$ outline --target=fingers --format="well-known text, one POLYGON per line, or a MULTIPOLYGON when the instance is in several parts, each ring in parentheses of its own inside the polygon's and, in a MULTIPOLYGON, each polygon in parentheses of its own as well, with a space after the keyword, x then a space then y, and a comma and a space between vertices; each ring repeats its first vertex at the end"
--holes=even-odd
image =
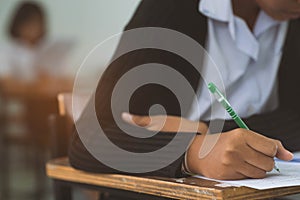
POLYGON ((234 130, 220 134, 219 140, 209 154, 202 158, 196 157, 196 151, 199 156, 199 146, 203 146, 204 136, 198 136, 192 144, 188 152, 188 159, 189 167, 195 174, 195 172, 211 178, 215 178, 224 180, 227 179, 241 179, 249 177, 250 178, 264 178, 268 172, 273 170, 275 163, 273 159, 275 155, 281 159, 292 159, 292 154, 284 148, 280 142, 263 136, 248 130, 242 129, 236 129, 234 130))
MULTIPOLYGON (((246 177, 255 178, 261 178, 265 177, 267 171, 272 171, 272 170, 274 166, 274 159, 271 157, 265 155, 253 149, 246 144, 241 141, 241 145, 239 145, 232 149, 228 148, 223 156, 222 161, 223 165, 227 166, 227 168, 231 168, 235 170, 235 172, 241 174, 246 177)), ((233 146, 235 145, 230 145, 233 146)))
POLYGON ((123 112, 121 116, 124 121, 130 124, 134 124, 133 120, 132 119, 132 115, 128 113, 124 112, 123 112))
POLYGON ((243 175, 250 178, 264 178, 266 175, 266 171, 263 170, 246 162, 242 163, 244 164, 239 165, 238 169, 237 167, 237 172, 238 172, 243 175))
POLYGON ((274 157, 276 155, 277 151, 277 144, 275 141, 275 140, 268 138, 264 136, 251 131, 246 130, 242 129, 241 131, 239 128, 239 131, 243 134, 243 138, 244 136, 246 142, 250 147, 259 152, 270 157, 274 157))
POLYGON ((246 146, 245 149, 247 157, 244 158, 245 162, 246 162, 251 165, 256 167, 257 168, 266 172, 272 171, 274 167, 275 163, 273 158, 259 152, 255 150, 248 146, 246 146))
POLYGON ((132 125, 139 126, 147 129, 150 131, 175 132, 173 133, 180 132, 195 132, 204 130, 203 131, 203 132, 207 130, 207 126, 203 123, 196 122, 192 121, 176 116, 159 115, 151 116, 144 116, 134 115, 127 113, 122 113, 122 119, 126 122, 132 125))
POLYGON ((293 158, 293 154, 289 151, 283 147, 282 143, 280 141, 268 138, 259 134, 257 134, 251 131, 245 131, 244 130, 243 135, 245 138, 246 142, 250 147, 259 152, 270 157, 276 157, 283 160, 290 160, 293 158))
POLYGON ((219 168, 223 170, 218 173, 219 179, 231 179, 248 178, 246 177, 253 178, 262 178, 266 176, 266 172, 272 170, 274 165, 273 159, 269 157, 257 152, 249 147, 244 146, 248 148, 244 148, 227 152, 223 155, 221 159, 222 167, 219 168), (256 157, 257 155, 258 153, 258 157, 256 157))
POLYGON ((282 160, 288 161, 293 159, 293 154, 289 151, 285 149, 280 141, 276 140, 275 142, 277 143, 278 149, 276 155, 276 157, 282 160))
POLYGON ((147 116, 143 116, 133 115, 125 112, 123 113, 122 114, 122 119, 126 122, 132 125, 140 126, 145 127, 147 127, 151 122, 151 118, 147 116))

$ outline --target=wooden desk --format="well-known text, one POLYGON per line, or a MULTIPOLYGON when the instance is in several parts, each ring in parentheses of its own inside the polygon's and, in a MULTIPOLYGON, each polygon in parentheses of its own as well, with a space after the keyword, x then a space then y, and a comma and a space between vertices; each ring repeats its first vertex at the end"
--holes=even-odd
POLYGON ((31 82, 26 82, 15 79, 6 78, 6 79, 0 79, 1 93, 4 95, 10 98, 26 99, 37 98, 56 98, 57 94, 63 92, 69 92, 72 90, 73 86, 73 80, 71 79, 60 78, 48 77, 43 77, 31 82))
POLYGON ((9 155, 10 145, 15 144, 21 145, 26 149, 23 151, 28 154, 29 150, 32 160, 29 161, 34 169, 35 183, 35 193, 38 198, 36 199, 41 199, 40 195, 45 193, 47 177, 45 175, 44 165, 48 158, 46 158, 50 144, 50 136, 48 120, 49 115, 53 113, 58 113, 56 96, 60 92, 72 91, 72 80, 43 77, 33 82, 26 82, 15 79, 1 79, 0 82, 1 108, 5 108, 0 113, 1 132, 0 133, 0 153, 1 157, 0 176, 0 199, 2 199, 1 192, 3 195, 3 199, 7 199, 10 192, 9 182, 12 174, 10 171, 10 157, 9 155), (22 106, 22 115, 16 113, 13 117, 8 115, 6 108, 11 102, 17 100, 22 106), (10 134, 6 129, 10 122, 16 123, 20 123, 26 127, 24 134, 10 134))
POLYGON ((69 79, 63 79, 47 77, 42 77, 32 82, 27 82, 21 81, 14 79, 0 79, 0 87, 1 97, 4 102, 4 104, 9 102, 12 100, 17 100, 24 107, 23 118, 27 128, 28 128, 28 135, 35 140, 35 144, 40 144, 44 147, 49 139, 47 136, 48 124, 48 116, 54 113, 58 113, 57 98, 57 94, 61 92, 67 92, 72 91, 73 81, 69 79))
POLYGON ((163 197, 175 199, 189 199, 193 200, 206 199, 226 199, 235 200, 264 199, 282 196, 291 194, 300 193, 300 187, 293 187, 263 190, 257 190, 245 187, 221 187, 215 186, 219 183, 212 181, 204 180, 190 177, 183 179, 160 178, 154 177, 140 177, 123 175, 101 174, 97 174, 80 171, 70 167, 67 158, 53 160, 48 162, 46 168, 48 176, 54 180, 63 181, 66 183, 77 183, 89 186, 93 186, 93 188, 110 188, 127 191, 135 192, 136 194, 140 193, 150 195, 150 196, 145 199, 150 199, 151 195, 155 199, 155 197, 163 197))

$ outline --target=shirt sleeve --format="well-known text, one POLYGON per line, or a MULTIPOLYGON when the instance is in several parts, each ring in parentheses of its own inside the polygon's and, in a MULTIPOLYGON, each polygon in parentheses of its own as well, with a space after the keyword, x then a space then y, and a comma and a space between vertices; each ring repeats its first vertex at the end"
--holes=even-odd
MULTIPOLYGON (((138 139, 130 137, 116 126, 116 120, 121 121, 122 108, 115 109, 120 112, 113 116, 111 108, 111 99, 114 88, 120 78, 127 72, 135 67, 148 63, 159 63, 171 67, 179 72, 189 81, 191 85, 197 85, 199 80, 199 75, 194 67, 184 59, 170 52, 166 51, 148 48, 148 49, 135 50, 121 56, 112 62, 105 71, 101 78, 95 93, 95 108, 99 123, 109 139, 122 148, 134 152, 149 152, 161 148, 169 143, 174 137, 175 133, 158 133, 153 137, 145 139, 138 139), (115 115, 118 119, 114 118, 115 115)), ((170 115, 181 116, 181 109, 178 100, 172 91, 167 88, 153 83, 144 85, 136 90, 131 96, 129 104, 129 112, 135 114, 144 115, 148 115, 150 108, 154 105, 161 105, 165 110, 165 114, 170 115)), ((170 17, 174 11, 173 7, 175 3, 180 5, 182 1, 177 1, 165 0, 158 4, 156 0, 143 0, 132 18, 126 27, 125 30, 143 27, 158 27, 171 28, 170 17)), ((114 169, 106 165, 93 157, 83 144, 78 135, 77 131, 75 130, 69 153, 69 157, 71 165, 76 168, 92 172, 103 173, 125 173, 114 169)), ((147 173, 139 173, 133 175, 149 175, 165 177, 181 177, 186 175, 182 173, 182 164, 184 161, 184 151, 177 159, 163 168, 147 173)), ((121 39, 116 52, 120 49, 126 48, 128 41, 121 39)), ((105 150, 106 147, 98 146, 99 150, 105 150)), ((142 79, 140 77, 133 77, 132 80, 142 79)), ((194 99, 191 94, 190 103, 194 99)), ((176 151, 175 147, 169 151, 176 151)), ((186 145, 185 150, 188 146, 189 140, 186 145)), ((122 91, 126 94, 126 89, 122 91)), ((164 113, 154 113, 158 115, 164 113)), ((162 157, 167 155, 158 155, 162 157)), ((146 163, 138 163, 142 165, 146 163)))

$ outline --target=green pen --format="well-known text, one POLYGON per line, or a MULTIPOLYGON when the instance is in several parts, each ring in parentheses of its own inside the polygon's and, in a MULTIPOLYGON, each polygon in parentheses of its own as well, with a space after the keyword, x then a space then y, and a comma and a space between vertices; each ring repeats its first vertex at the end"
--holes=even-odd
MULTIPOLYGON (((215 84, 213 83, 209 83, 208 86, 208 88, 213 95, 214 95, 217 100, 225 109, 231 117, 236 123, 240 128, 243 128, 247 130, 250 130, 246 124, 244 122, 237 114, 232 107, 228 101, 224 96, 219 90, 215 84)), ((279 168, 275 165, 277 164, 275 162, 274 169, 279 172, 280 172, 279 168)))

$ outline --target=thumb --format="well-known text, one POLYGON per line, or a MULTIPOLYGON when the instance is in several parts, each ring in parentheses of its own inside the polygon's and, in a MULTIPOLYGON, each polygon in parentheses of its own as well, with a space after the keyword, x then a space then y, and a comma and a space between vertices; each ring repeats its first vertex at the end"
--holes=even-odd
POLYGON ((277 150, 276 157, 282 160, 288 161, 293 159, 293 154, 291 152, 284 148, 284 147, 280 141, 278 141, 277 144, 278 149, 277 150))
POLYGON ((135 115, 125 112, 123 112, 122 115, 122 119, 126 122, 132 125, 140 126, 145 127, 149 125, 151 121, 151 118, 147 116, 143 116, 135 115))

